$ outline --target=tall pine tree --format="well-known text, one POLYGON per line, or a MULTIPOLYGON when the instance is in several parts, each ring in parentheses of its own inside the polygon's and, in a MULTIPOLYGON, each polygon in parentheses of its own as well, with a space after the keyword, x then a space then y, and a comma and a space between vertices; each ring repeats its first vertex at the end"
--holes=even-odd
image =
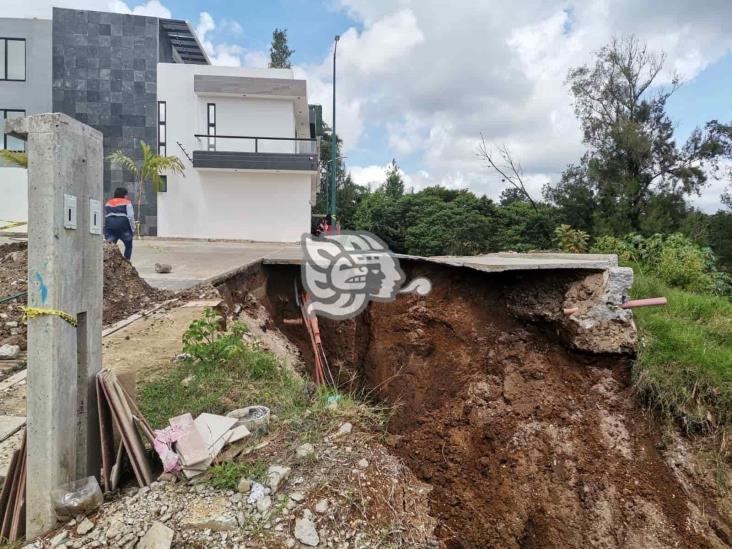
POLYGON ((274 28, 270 52, 270 57, 269 68, 291 68, 290 57, 296 51, 289 49, 287 41, 287 29, 282 29, 274 28))

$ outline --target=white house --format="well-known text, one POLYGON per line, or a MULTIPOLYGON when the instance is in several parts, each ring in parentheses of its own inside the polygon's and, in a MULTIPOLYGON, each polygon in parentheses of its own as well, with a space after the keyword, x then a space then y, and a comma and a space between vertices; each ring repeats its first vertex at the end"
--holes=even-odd
POLYGON ((311 204, 314 200, 319 175, 318 144, 311 133, 305 80, 296 80, 290 69, 261 69, 161 63, 157 67, 158 125, 158 153, 179 157, 186 167, 184 175, 168 174, 166 187, 157 197, 158 237, 237 239, 278 242, 295 242, 310 229, 311 204))

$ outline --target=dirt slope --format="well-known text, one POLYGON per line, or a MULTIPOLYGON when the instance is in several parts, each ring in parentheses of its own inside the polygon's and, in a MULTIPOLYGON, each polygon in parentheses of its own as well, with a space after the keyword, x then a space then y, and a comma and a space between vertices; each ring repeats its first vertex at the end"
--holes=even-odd
MULTIPOLYGON (((424 266, 420 273, 432 279, 433 291, 425 299, 407 295, 390 304, 373 304, 356 322, 321 322, 324 342, 331 364, 342 367, 341 380, 350 372, 372 394, 397 406, 390 425, 392 448, 420 479, 432 484, 431 511, 439 521, 438 536, 449 547, 725 547, 732 537, 732 517, 718 510, 716 495, 694 480, 684 482, 659 451, 660 436, 633 401, 629 385, 629 362, 622 358, 572 354, 559 343, 552 325, 527 323, 512 316, 507 305, 521 285, 531 287, 549 272, 529 276, 489 275, 424 266)), ((306 359, 311 353, 299 327, 281 324, 281 319, 296 317, 290 297, 293 273, 271 272, 266 300, 279 327, 300 346, 306 359)), ((571 284, 571 277, 556 274, 557 286, 571 284)))
MULTIPOLYGON (((153 288, 141 278, 132 264, 124 259, 116 246, 105 242, 104 255, 104 289, 103 322, 107 325, 123 319, 156 303, 171 298, 171 293, 153 288)), ((22 242, 0 245, 0 298, 20 293, 27 289, 27 244, 22 242)), ((0 314, 7 315, 0 320, 0 345, 7 343, 20 345, 23 350, 26 345, 26 327, 20 321, 22 314, 21 305, 26 305, 25 298, 0 305, 0 314), (18 326, 14 326, 13 322, 19 322, 18 326)))

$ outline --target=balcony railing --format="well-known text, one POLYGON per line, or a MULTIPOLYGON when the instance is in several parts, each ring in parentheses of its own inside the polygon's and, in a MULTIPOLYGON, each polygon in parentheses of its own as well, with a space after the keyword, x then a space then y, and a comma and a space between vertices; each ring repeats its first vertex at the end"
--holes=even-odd
POLYGON ((317 173, 319 169, 319 148, 318 139, 271 137, 194 134, 198 143, 192 154, 192 163, 195 168, 206 169, 284 171, 292 171, 317 173))
POLYGON ((216 152, 272 153, 289 154, 318 155, 318 139, 302 138, 245 136, 194 134, 199 144, 198 150, 216 152))

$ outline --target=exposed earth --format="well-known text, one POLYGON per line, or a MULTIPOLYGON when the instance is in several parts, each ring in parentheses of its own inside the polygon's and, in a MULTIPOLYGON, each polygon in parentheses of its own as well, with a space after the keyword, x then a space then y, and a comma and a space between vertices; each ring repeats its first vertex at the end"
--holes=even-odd
MULTIPOLYGON (((555 323, 522 321, 512 314, 512 302, 553 274, 488 275, 463 270, 459 278, 449 267, 411 266, 407 277, 428 276, 434 287, 428 297, 403 296, 392 303, 373 303, 357 320, 348 322, 320 321, 326 353, 340 380, 396 407, 389 426, 391 449, 404 460, 419 479, 431 485, 431 513, 438 521, 436 536, 448 547, 725 547, 732 541, 731 500, 701 470, 680 439, 673 443, 676 452, 661 453, 661 432, 635 403, 630 387, 630 361, 624 357, 573 353, 562 344, 555 323)), ((229 284, 229 299, 235 300, 251 291, 261 294, 263 281, 267 292, 263 300, 273 316, 273 324, 299 346, 306 361, 313 354, 303 328, 282 321, 297 316, 292 289, 299 272, 287 267, 266 267, 264 273, 229 284)), ((584 275, 567 276, 557 273, 553 278, 560 297, 584 275)))

